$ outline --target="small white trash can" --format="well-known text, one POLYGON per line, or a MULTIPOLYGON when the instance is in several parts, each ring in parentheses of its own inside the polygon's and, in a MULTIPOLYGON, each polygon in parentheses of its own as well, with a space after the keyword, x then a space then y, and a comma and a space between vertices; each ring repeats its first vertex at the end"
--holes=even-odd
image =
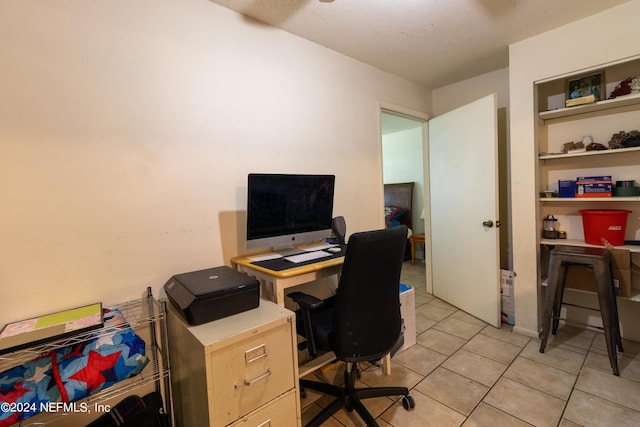
POLYGON ((416 328, 415 305, 415 292, 413 287, 400 283, 400 294, 401 314, 404 324, 404 344, 398 351, 398 353, 416 344, 416 328))

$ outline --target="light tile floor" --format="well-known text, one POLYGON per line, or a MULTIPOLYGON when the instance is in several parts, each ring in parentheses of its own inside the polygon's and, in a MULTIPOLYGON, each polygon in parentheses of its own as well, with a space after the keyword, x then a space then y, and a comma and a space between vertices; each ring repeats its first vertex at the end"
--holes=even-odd
MULTIPOLYGON (((551 337, 544 354, 539 353, 539 340, 511 332, 507 325, 498 330, 425 292, 424 264, 405 262, 402 281, 415 288, 417 344, 393 357, 391 375, 385 376, 377 365, 362 366, 361 386, 402 385, 409 387, 416 404, 414 411, 405 411, 399 400, 387 398, 366 399, 364 403, 382 426, 404 427, 409 426, 560 426, 564 427, 587 426, 640 426, 640 343, 624 341, 625 353, 619 355, 620 377, 613 376, 609 365, 603 334, 566 325, 560 328, 557 336, 551 337)), ((303 425, 332 399, 309 390, 302 404, 303 425)), ((365 425, 355 412, 351 413, 343 410, 326 422, 326 426, 360 426, 365 425)), ((336 364, 310 374, 315 378, 332 382, 342 379, 343 364, 336 364)))

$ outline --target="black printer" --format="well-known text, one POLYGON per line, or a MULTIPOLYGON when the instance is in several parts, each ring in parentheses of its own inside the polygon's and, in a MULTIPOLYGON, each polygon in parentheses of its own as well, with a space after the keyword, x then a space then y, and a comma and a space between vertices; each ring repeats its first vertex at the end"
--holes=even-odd
POLYGON ((164 286, 165 292, 172 303, 184 316, 189 324, 198 325, 259 307, 260 287, 258 280, 226 266, 173 275, 164 286))

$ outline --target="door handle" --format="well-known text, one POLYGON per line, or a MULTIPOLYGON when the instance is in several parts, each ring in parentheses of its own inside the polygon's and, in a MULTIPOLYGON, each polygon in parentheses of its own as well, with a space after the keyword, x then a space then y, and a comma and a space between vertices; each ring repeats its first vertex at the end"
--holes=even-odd
POLYGON ((492 228, 494 224, 492 220, 487 220, 483 222, 482 225, 485 229, 492 228))

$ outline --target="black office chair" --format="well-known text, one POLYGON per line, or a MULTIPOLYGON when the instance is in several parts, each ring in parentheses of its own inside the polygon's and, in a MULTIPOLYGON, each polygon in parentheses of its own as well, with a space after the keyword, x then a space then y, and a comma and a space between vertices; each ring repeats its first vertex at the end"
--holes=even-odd
POLYGON ((306 426, 319 426, 343 407, 350 411, 355 409, 368 427, 378 425, 362 403, 361 399, 385 396, 403 396, 403 407, 409 411, 415 404, 406 387, 356 388, 357 363, 379 359, 392 351, 402 339, 402 324, 399 297, 399 286, 408 228, 402 226, 384 230, 356 233, 350 237, 336 295, 324 301, 300 292, 295 292, 288 294, 301 308, 300 312, 303 326, 298 328, 301 335, 305 336, 310 353, 333 351, 337 359, 346 363, 344 388, 333 385, 307 380, 300 380, 301 387, 336 396, 335 400, 311 421, 306 426))

